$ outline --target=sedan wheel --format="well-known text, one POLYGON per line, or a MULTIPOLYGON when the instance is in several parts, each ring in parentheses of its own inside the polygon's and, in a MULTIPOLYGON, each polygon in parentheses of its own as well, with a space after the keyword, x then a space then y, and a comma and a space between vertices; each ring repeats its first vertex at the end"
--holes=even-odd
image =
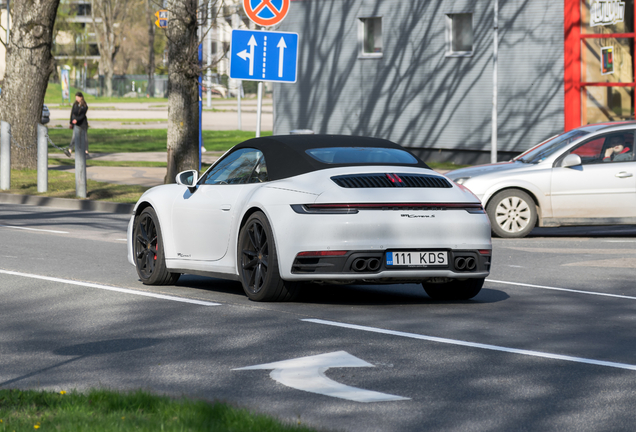
POLYGON ((498 192, 490 201, 487 206, 487 210, 491 223, 492 231, 496 236, 506 238, 519 238, 524 237, 529 234, 536 225, 537 215, 536 205, 532 198, 526 193, 520 190, 514 189, 498 192))
POLYGON ((282 280, 279 273, 275 243, 273 233, 269 223, 263 212, 256 212, 250 216, 240 232, 237 250, 239 273, 245 293, 252 301, 288 301, 295 297, 299 284, 282 280))
POLYGON ((164 285, 173 284, 179 279, 180 273, 172 273, 167 270, 165 263, 162 237, 156 213, 152 207, 146 207, 135 220, 133 236, 134 241, 133 250, 137 272, 142 282, 148 285, 164 285))
POLYGON ((423 282, 422 284, 425 291, 433 300, 449 300, 453 301, 464 300, 468 300, 476 296, 480 292, 485 280, 484 277, 480 279, 453 280, 445 283, 437 283, 423 282))

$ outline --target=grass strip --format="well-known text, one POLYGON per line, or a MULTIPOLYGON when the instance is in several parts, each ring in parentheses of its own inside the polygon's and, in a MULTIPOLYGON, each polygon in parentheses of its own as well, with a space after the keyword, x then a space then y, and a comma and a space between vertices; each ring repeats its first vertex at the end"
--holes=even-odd
MULTIPOLYGON (((83 92, 84 97, 88 105, 92 103, 124 103, 147 102, 154 102, 159 103, 164 102, 168 102, 168 98, 146 98, 144 93, 140 98, 107 97, 99 97, 88 94, 90 93, 83 92)), ((61 84, 49 82, 46 90, 44 104, 68 104, 70 106, 75 100, 74 94, 81 89, 79 89, 71 86, 69 92, 70 98, 70 102, 63 100, 62 95, 61 84)))
POLYGON ((145 118, 147 119, 135 118, 128 119, 122 118, 91 118, 90 121, 109 122, 117 122, 128 123, 135 122, 140 123, 138 122, 157 123, 167 123, 168 121, 167 119, 157 118, 145 118))
MULTIPOLYGON (((106 153, 166 151, 167 145, 167 129, 95 129, 91 128, 88 132, 89 152, 106 153)), ((215 131, 203 130, 203 143, 207 151, 225 151, 235 145, 255 136, 254 132, 233 130, 227 131, 215 131)), ((50 128, 48 132, 52 141, 59 147, 68 147, 72 137, 72 130, 65 128, 50 128)), ((62 153, 62 152, 50 146, 50 153, 62 153)), ((263 132, 261 136, 271 136, 273 132, 263 132)))
POLYGON ((125 393, 108 390, 94 389, 84 394, 77 392, 24 391, 8 389, 0 391, 0 431, 26 431, 41 430, 109 432, 114 431, 170 431, 263 432, 284 432, 288 431, 305 432, 316 431, 305 426, 286 424, 270 416, 252 413, 244 409, 238 409, 222 403, 213 403, 184 399, 173 399, 163 396, 153 395, 144 391, 138 391, 125 393))
MULTIPOLYGON (((76 199, 75 180, 75 174, 66 172, 53 170, 48 170, 48 193, 37 193, 37 170, 11 170, 11 187, 8 193, 61 198, 76 199)), ((143 193, 149 188, 144 186, 115 184, 94 181, 89 179, 87 181, 87 199, 113 202, 120 203, 135 203, 143 193)))

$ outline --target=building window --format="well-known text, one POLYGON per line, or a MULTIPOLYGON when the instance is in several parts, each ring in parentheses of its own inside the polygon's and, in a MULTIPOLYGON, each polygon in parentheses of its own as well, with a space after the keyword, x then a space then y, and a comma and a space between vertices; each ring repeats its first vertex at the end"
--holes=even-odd
POLYGON ((382 17, 369 17, 367 18, 359 18, 359 38, 360 52, 359 50, 360 57, 382 57, 383 48, 382 39, 382 17))
POLYGON ((471 56, 473 53, 473 36, 472 13, 462 13, 458 14, 446 14, 446 35, 447 43, 446 56, 471 56))

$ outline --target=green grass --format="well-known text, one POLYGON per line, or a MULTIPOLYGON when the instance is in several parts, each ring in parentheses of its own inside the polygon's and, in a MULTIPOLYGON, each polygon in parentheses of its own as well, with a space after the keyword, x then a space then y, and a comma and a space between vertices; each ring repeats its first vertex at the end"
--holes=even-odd
POLYGON ((0 390, 0 431, 86 431, 99 432, 122 431, 167 431, 264 432, 281 432, 286 431, 309 432, 314 430, 303 426, 286 424, 269 416, 251 413, 244 409, 235 408, 226 404, 189 400, 184 398, 176 400, 142 391, 124 393, 107 390, 92 390, 85 394, 74 392, 67 393, 63 392, 0 390))
POLYGON ((99 118, 91 118, 90 121, 95 121, 118 122, 129 123, 133 122, 138 123, 140 122, 145 123, 155 123, 160 122, 167 123, 167 119, 156 118, 146 119, 139 119, 131 118, 133 119, 119 118, 112 119, 108 118, 109 119, 103 118, 105 119, 99 118))
MULTIPOLYGON (((145 97, 134 98, 112 97, 96 97, 83 92, 86 101, 89 105, 92 103, 103 103, 150 102, 167 102, 168 98, 147 98, 143 95, 145 97)), ((62 99, 62 95, 61 84, 57 83, 48 83, 47 89, 45 95, 45 104, 58 104, 69 103, 62 99)), ((69 93, 70 95, 70 103, 75 102, 74 101, 74 96, 77 91, 81 91, 82 90, 71 86, 69 93)))
MULTIPOLYGON (((145 152, 167 151, 167 129, 95 129, 91 128, 88 132, 89 146, 89 151, 97 153, 145 152)), ((255 136, 255 132, 232 130, 234 131, 203 131, 203 142, 207 151, 225 151, 237 144, 255 136)), ((72 136, 72 130, 65 128, 49 128, 49 135, 52 141, 60 147, 68 147, 72 136)), ((62 152, 50 146, 50 153, 60 153, 62 152)), ((261 136, 270 136, 273 132, 263 132, 261 136)))
MULTIPOLYGON (((75 174, 66 172, 53 170, 48 170, 48 193, 37 193, 37 170, 11 170, 11 188, 7 193, 39 196, 63 198, 76 198, 75 182, 75 174)), ((94 181, 89 179, 87 181, 87 199, 123 203, 135 203, 143 193, 150 188, 142 186, 114 184, 94 181)), ((1 427, 0 432, 4 432, 1 427)))
POLYGON ((428 166, 432 169, 437 170, 453 170, 462 168, 470 166, 471 165, 466 165, 456 164, 452 162, 427 162, 425 161, 428 166))

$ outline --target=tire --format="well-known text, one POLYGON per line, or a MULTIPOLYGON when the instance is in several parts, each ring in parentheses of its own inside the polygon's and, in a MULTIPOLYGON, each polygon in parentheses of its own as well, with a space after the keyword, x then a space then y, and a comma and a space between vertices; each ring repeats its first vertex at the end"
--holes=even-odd
POLYGON ((282 280, 280 276, 277 259, 276 247, 272 229, 265 215, 261 212, 255 212, 248 219, 240 231, 237 250, 237 260, 239 275, 245 293, 250 300, 262 302, 273 301, 289 301, 296 297, 299 284, 282 280))
POLYGON ((147 207, 136 218, 134 223, 133 238, 133 251, 137 272, 143 284, 150 285, 170 285, 176 283, 181 274, 177 273, 172 273, 167 270, 165 260, 161 231, 156 213, 152 207, 147 207))
POLYGON ((423 282, 422 285, 426 293, 434 300, 449 300, 453 301, 473 299, 481 290, 485 280, 486 279, 483 278, 479 279, 454 280, 444 283, 435 283, 423 282))
POLYGON ((536 225, 537 217, 537 209, 534 200, 526 193, 517 189, 508 189, 500 192, 494 195, 488 204, 486 210, 490 220, 493 234, 498 237, 507 238, 521 238, 527 236, 536 225))

